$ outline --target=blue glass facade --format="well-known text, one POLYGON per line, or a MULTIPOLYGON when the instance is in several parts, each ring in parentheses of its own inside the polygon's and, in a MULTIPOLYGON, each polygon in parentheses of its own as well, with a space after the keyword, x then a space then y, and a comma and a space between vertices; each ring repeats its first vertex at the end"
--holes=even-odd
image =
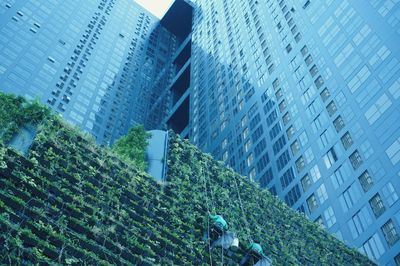
POLYGON ((294 208, 305 213, 312 220, 320 223, 330 232, 383 265, 400 265, 400 200, 400 122, 400 63, 399 34, 400 4, 392 0, 347 1, 237 0, 223 1, 195 1, 192 38, 190 120, 190 138, 195 144, 267 188, 294 208))

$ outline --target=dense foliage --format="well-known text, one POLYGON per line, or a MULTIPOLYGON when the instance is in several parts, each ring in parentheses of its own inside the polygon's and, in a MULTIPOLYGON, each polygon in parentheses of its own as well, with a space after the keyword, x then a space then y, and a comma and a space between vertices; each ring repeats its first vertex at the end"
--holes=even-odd
POLYGON ((150 135, 144 128, 143 126, 135 126, 130 129, 127 135, 122 137, 118 139, 114 145, 113 144, 112 150, 120 159, 128 163, 135 165, 140 171, 146 171, 147 165, 145 154, 146 149, 150 135))
POLYGON ((348 248, 320 228, 289 208, 266 191, 259 190, 255 185, 171 133, 168 167, 168 184, 161 185, 133 165, 124 163, 110 150, 96 146, 92 139, 86 137, 57 118, 50 116, 43 120, 38 127, 38 133, 27 158, 12 149, 3 147, 0 158, 0 211, 0 264, 16 265, 35 264, 45 265, 70 264, 103 265, 115 264, 122 265, 209 265, 211 260, 218 265, 224 264, 235 265, 244 254, 243 247, 250 238, 260 240, 266 253, 273 259, 274 265, 374 265, 366 257, 348 248), (230 226, 240 238, 242 248, 235 253, 226 252, 216 249, 210 252, 207 242, 201 238, 207 227, 207 210, 223 214, 230 226))
POLYGON ((0 135, 0 142, 5 142, 9 141, 13 133, 17 131, 21 126, 28 124, 35 124, 40 121, 41 121, 50 114, 50 109, 41 105, 38 101, 28 102, 22 97, 18 97, 13 95, 7 94, 0 92, 0 135))
MULTIPOLYGON (((207 221, 204 217, 205 210, 215 213, 222 214, 230 226, 230 230, 234 231, 240 239, 242 250, 249 244, 251 240, 260 242, 266 254, 272 258, 274 265, 374 265, 368 259, 357 251, 347 247, 341 242, 326 232, 323 228, 307 219, 301 214, 293 210, 266 190, 260 190, 256 184, 225 167, 222 162, 217 162, 208 155, 201 152, 185 140, 175 137, 170 140, 169 167, 169 177, 171 190, 179 203, 176 207, 178 213, 182 213, 182 220, 189 224, 189 228, 196 228, 199 224, 203 224, 203 228, 207 228, 207 221)), ((215 255, 216 262, 221 261, 218 251, 215 255)))

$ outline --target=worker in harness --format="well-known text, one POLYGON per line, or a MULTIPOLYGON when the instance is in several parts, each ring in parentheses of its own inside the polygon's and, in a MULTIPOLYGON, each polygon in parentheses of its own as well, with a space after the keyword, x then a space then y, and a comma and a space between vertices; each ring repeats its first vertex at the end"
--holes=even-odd
POLYGON ((210 221, 210 230, 209 235, 210 233, 210 239, 214 240, 222 236, 228 229, 228 225, 227 223, 221 215, 213 215, 210 213, 208 213, 210 221))
POLYGON ((243 258, 240 263, 241 266, 254 265, 261 260, 265 260, 265 264, 262 265, 271 265, 270 259, 265 255, 261 246, 261 245, 255 242, 251 242, 247 250, 247 253, 243 258))

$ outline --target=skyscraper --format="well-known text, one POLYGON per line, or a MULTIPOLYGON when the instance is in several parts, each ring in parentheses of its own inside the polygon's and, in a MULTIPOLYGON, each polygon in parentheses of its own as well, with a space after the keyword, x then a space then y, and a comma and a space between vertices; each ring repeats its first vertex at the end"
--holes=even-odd
POLYGON ((399 42, 400 4, 393 0, 342 1, 246 0, 195 0, 191 2, 178 0, 160 22, 130 1, 101 1, 86 3, 53 1, 44 3, 25 1, 8 1, 1 6, 0 33, 0 90, 41 98, 67 119, 95 135, 100 143, 108 143, 126 131, 134 123, 144 123, 148 129, 171 128, 201 148, 271 191, 293 208, 305 213, 312 220, 318 222, 349 245, 357 248, 383 265, 400 265, 400 203, 399 199, 400 187, 400 85, 399 42))
POLYGON ((394 1, 308 1, 270 0, 202 1, 194 1, 195 8, 193 23, 190 77, 189 102, 186 136, 203 150, 211 153, 241 173, 256 181, 284 200, 290 206, 303 212, 312 220, 320 223, 350 246, 355 247, 383 265, 395 265, 399 265, 400 201, 400 130, 400 90, 399 37, 400 5, 394 1))
POLYGON ((131 0, 61 1, 40 2, 31 0, 17 1, 2 1, 0 8, 0 83, 2 91, 15 93, 30 98, 36 98, 46 103, 67 120, 93 134, 99 143, 106 144, 126 132, 131 125, 144 122, 143 110, 146 106, 141 98, 146 87, 145 83, 163 66, 168 49, 173 51, 174 37, 159 26, 158 19, 131 0), (160 42, 163 46, 162 50, 157 46, 160 42))

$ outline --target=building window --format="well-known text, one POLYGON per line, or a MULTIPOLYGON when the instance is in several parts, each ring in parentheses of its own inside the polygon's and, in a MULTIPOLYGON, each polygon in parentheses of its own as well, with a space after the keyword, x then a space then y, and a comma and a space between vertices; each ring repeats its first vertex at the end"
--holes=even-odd
POLYGON ((263 128, 261 124, 254 132, 252 135, 252 139, 253 143, 257 142, 260 137, 261 137, 263 133, 263 128))
POLYGON ((312 77, 313 77, 318 74, 318 69, 315 64, 310 70, 310 73, 312 77))
POLYGON ((386 240, 389 245, 390 246, 394 245, 398 240, 399 238, 399 234, 392 220, 393 219, 389 219, 381 228, 382 231, 386 240))
POLYGON ((298 33, 295 37, 295 41, 298 43, 301 39, 302 38, 301 33, 298 33))
POLYGON ((365 113, 365 116, 368 121, 371 125, 381 117, 381 116, 392 104, 392 102, 388 96, 384 93, 365 113))
POLYGON ((370 176, 368 171, 366 169, 358 178, 360 183, 365 193, 366 192, 373 186, 373 183, 374 185, 372 177, 370 176))
POLYGON ((254 181, 254 180, 256 176, 256 170, 254 168, 249 172, 249 176, 250 180, 254 181))
POLYGON ((318 165, 315 165, 315 166, 311 168, 309 172, 310 172, 310 174, 311 178, 314 183, 318 181, 321 177, 321 175, 318 165))
POLYGON ((376 193, 369 201, 369 203, 373 211, 375 216, 378 217, 385 212, 385 207, 381 198, 379 194, 380 193, 376 193))
POLYGON ((359 152, 357 150, 355 151, 351 154, 349 158, 352 165, 355 170, 359 168, 363 162, 363 161, 359 152))
POLYGON ((333 124, 334 123, 335 128, 337 132, 341 132, 339 131, 344 128, 345 124, 344 121, 341 116, 339 116, 334 120, 333 124))
POLYGON ((319 203, 322 205, 328 198, 328 196, 325 185, 323 184, 316 190, 316 194, 318 198, 319 203))
POLYGON ((310 163, 313 159, 314 160, 315 157, 311 147, 309 147, 304 153, 304 155, 306 163, 310 163))
POLYGON ((305 9, 312 3, 310 2, 312 1, 308 0, 304 3, 303 8, 304 9, 305 9))
POLYGON ((335 170, 333 174, 331 176, 331 180, 333 185, 335 189, 337 189, 347 180, 350 175, 351 177, 351 170, 349 167, 348 163, 345 162, 335 170))
POLYGON ((396 266, 400 266, 400 253, 398 254, 397 254, 395 258, 394 258, 396 266))
POLYGON ((294 156, 298 153, 300 149, 300 145, 298 141, 296 139, 291 145, 291 149, 294 156))
POLYGON ((328 89, 326 88, 320 93, 321 99, 324 101, 322 102, 326 102, 329 98, 331 95, 328 89))
POLYGON ((258 172, 262 172, 262 170, 266 167, 270 160, 267 151, 260 159, 257 163, 257 170, 258 172))
POLYGON ((309 66, 312 64, 313 60, 312 56, 310 55, 306 57, 305 61, 308 67, 309 66))
POLYGON ((282 128, 281 129, 281 125, 278 121, 278 123, 276 123, 270 131, 269 133, 270 137, 271 141, 272 140, 280 133, 282 128))
POLYGON ((305 209, 303 204, 299 206, 297 210, 299 212, 303 213, 304 214, 305 213, 305 209))
POLYGON ((247 120, 247 115, 243 116, 243 118, 241 120, 241 127, 245 128, 244 127, 246 126, 247 120))
POLYGON ((286 149, 286 151, 282 153, 279 157, 277 161, 277 167, 279 171, 283 169, 287 164, 290 160, 290 156, 288 151, 286 149))
POLYGON ((245 146, 244 144, 245 152, 248 152, 250 150, 251 144, 251 140, 248 140, 245 144, 245 146))
POLYGON ((304 56, 308 54, 308 50, 307 46, 304 46, 301 50, 302 55, 304 56))
MULTIPOLYGON (((299 136, 299 141, 301 145, 302 146, 304 147, 308 142, 308 137, 306 131, 303 131, 299 136)), ((300 128, 303 126, 299 125, 300 128)))
POLYGON ((269 188, 270 193, 275 196, 277 195, 277 191, 275 186, 271 186, 273 187, 269 188))
POLYGON ((242 133, 243 139, 246 139, 249 135, 249 129, 246 127, 243 131, 243 135, 242 133))
POLYGON ((248 114, 249 118, 252 118, 253 116, 257 111, 257 103, 256 103, 249 109, 248 114))
POLYGON ((305 105, 312 99, 316 92, 315 88, 313 87, 315 86, 310 86, 303 94, 300 98, 303 104, 304 105, 305 105))
POLYGON ((290 126, 287 130, 286 132, 289 140, 290 139, 291 139, 295 133, 295 130, 293 126, 290 126))
POLYGON ((372 237, 367 240, 363 245, 363 249, 365 253, 366 253, 368 257, 378 260, 385 251, 385 250, 378 234, 379 233, 375 233, 372 237))
POLYGON ((273 178, 272 170, 271 168, 267 170, 266 171, 263 175, 262 175, 260 179, 259 178, 260 187, 263 188, 267 187, 267 185, 271 182, 273 178))
POLYGON ((318 98, 316 99, 312 102, 310 104, 306 109, 306 113, 310 119, 312 117, 317 113, 315 112, 319 111, 321 104, 318 98))
POLYGON ((282 114, 283 112, 287 106, 286 102, 284 99, 279 105, 279 109, 282 114))
POLYGON ((336 218, 332 207, 328 207, 323 213, 326 223, 328 229, 329 228, 336 223, 336 218))
POLYGON ((361 192, 357 186, 356 183, 354 183, 346 189, 339 197, 339 203, 340 203, 343 210, 343 212, 347 212, 361 197, 361 192))
POLYGON ((274 142, 273 147, 274 155, 278 154, 285 145, 286 144, 286 140, 284 135, 281 136, 281 137, 277 139, 275 143, 274 142))
POLYGON ((264 108, 264 113, 266 114, 274 107, 275 103, 274 101, 270 100, 269 99, 265 105, 264 104, 263 110, 264 108))
POLYGON ((322 118, 321 120, 321 115, 319 115, 311 122, 311 126, 312 128, 314 133, 317 133, 322 127, 322 123, 324 122, 321 122, 322 118))
POLYGON ((305 192, 310 188, 313 183, 309 175, 307 174, 301 179, 301 183, 304 191, 305 192))
POLYGON ((331 101, 326 108, 328 112, 328 113, 331 117, 337 110, 337 109, 336 105, 334 101, 331 101))
POLYGON ((322 226, 324 226, 322 217, 320 216, 318 216, 318 217, 314 222, 319 225, 322 226))
POLYGON ((330 127, 328 127, 325 131, 324 130, 317 141, 318 144, 321 150, 323 150, 328 144, 332 142, 335 137, 335 135, 332 128, 330 127))
POLYGON ((305 166, 305 162, 303 156, 300 156, 296 161, 296 168, 299 174, 302 170, 303 170, 305 166))
POLYGON ((382 192, 382 193, 390 208, 399 198, 398 195, 395 190, 394 187, 391 182, 389 182, 383 187, 382 192))
POLYGON ((253 130, 258 124, 261 120, 261 118, 260 114, 257 114, 250 122, 250 129, 253 130))
POLYGON ((286 47, 287 54, 288 52, 289 54, 292 49, 291 43, 290 45, 289 43, 286 47))
POLYGON ((228 150, 227 152, 226 150, 223 154, 222 160, 225 162, 226 162, 229 156, 228 150))
POLYGON ((284 189, 293 181, 295 177, 292 167, 291 167, 284 173, 280 179, 282 187, 282 189, 284 189))
POLYGON ((247 158, 246 163, 247 161, 247 165, 249 168, 252 164, 254 160, 254 157, 252 153, 250 153, 250 154, 247 158))
POLYGON ((316 199, 316 198, 313 193, 307 200, 307 204, 310 212, 312 213, 313 212, 317 209, 318 205, 316 199))
POLYGON ((226 148, 228 144, 228 140, 226 139, 224 139, 221 144, 221 148, 224 149, 226 148))
POLYGON ((277 118, 277 113, 275 110, 267 117, 266 121, 268 126, 271 126, 277 118))
POLYGON ((316 84, 317 89, 319 89, 324 85, 324 81, 322 77, 320 75, 314 82, 315 86, 316 84))
POLYGON ((328 170, 338 159, 338 158, 335 151, 334 147, 333 147, 324 155, 323 160, 328 170))
POLYGON ((298 185, 295 185, 288 193, 285 197, 285 202, 290 206, 292 206, 297 202, 301 195, 301 193, 298 185))
POLYGON ((272 84, 275 91, 280 85, 280 83, 279 79, 275 79, 272 84))
POLYGON ((287 125, 290 121, 291 117, 290 119, 290 114, 288 111, 283 117, 283 121, 284 125, 287 125))
POLYGON ((266 146, 266 142, 264 138, 262 138, 259 143, 255 146, 254 151, 254 152, 257 157, 265 150, 266 146))
POLYGON ((368 210, 367 206, 365 206, 357 212, 352 218, 352 219, 348 221, 348 225, 350 229, 353 239, 355 239, 362 233, 369 228, 373 221, 371 216, 368 210))
POLYGON ((343 146, 345 149, 346 150, 352 146, 353 142, 352 138, 349 132, 347 132, 341 137, 341 141, 343 145, 343 146))
POLYGON ((268 73, 271 74, 273 73, 271 72, 273 72, 275 68, 274 64, 271 64, 268 68, 268 73))
POLYGON ((283 93, 281 89, 279 89, 275 94, 277 100, 279 100, 283 95, 283 93))
POLYGON ((390 159, 393 165, 396 165, 400 160, 400 138, 398 138, 387 150, 386 148, 386 153, 390 159))

